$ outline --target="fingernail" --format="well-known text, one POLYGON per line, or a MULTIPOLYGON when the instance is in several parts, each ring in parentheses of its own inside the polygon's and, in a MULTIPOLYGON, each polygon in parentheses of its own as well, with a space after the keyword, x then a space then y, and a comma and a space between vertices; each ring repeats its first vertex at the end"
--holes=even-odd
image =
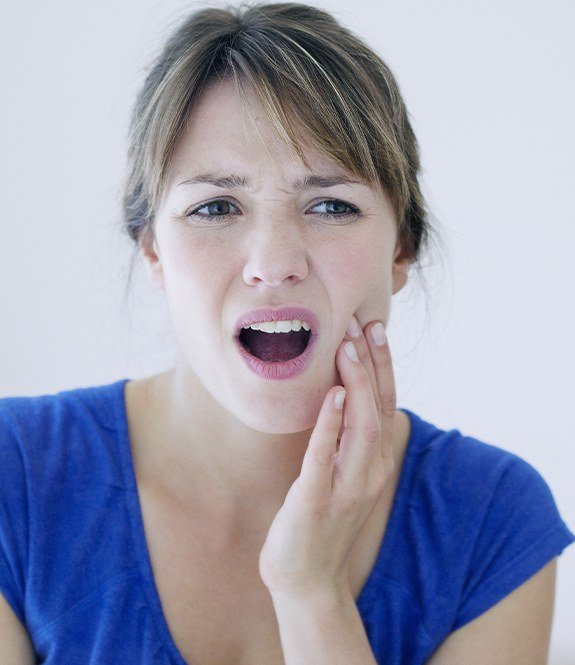
POLYGON ((344 350, 349 358, 353 361, 354 361, 358 362, 359 360, 354 344, 351 342, 347 342, 344 347, 344 350))
POLYGON ((385 329, 382 323, 378 322, 372 327, 371 331, 371 335, 373 340, 375 344, 381 346, 386 343, 386 336, 385 329))
POLYGON ((335 394, 334 399, 334 405, 337 410, 341 410, 342 409, 344 400, 346 395, 346 391, 340 391, 335 394))
POLYGON ((362 331, 357 319, 353 316, 347 328, 347 332, 348 336, 356 338, 361 336, 362 331))

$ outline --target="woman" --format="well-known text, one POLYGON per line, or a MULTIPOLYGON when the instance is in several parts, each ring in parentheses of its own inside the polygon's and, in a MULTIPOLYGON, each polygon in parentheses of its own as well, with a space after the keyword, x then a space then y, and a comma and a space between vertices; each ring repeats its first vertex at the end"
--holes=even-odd
POLYGON ((323 11, 292 3, 197 11, 176 30, 147 78, 132 119, 124 220, 154 283, 165 292, 179 351, 173 369, 149 378, 40 397, 0 400, 2 487, 0 494, 0 661, 14 663, 287 663, 522 663, 546 663, 551 626, 556 558, 573 540, 542 477, 521 458, 454 431, 443 432, 408 410, 397 410, 391 356, 385 337, 392 296, 404 287, 430 232, 418 181, 418 148, 395 79, 377 55, 323 11))

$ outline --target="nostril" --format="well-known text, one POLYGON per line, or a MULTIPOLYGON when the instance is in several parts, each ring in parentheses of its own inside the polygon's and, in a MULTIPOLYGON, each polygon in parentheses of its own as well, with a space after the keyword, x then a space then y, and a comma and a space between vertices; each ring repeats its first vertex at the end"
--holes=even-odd
MULTIPOLYGON (((243 275, 244 281, 249 284, 264 283, 275 288, 279 287, 284 283, 295 284, 300 282, 308 276, 309 272, 309 267, 304 254, 297 256, 278 255, 278 251, 275 245, 267 256, 252 255, 244 268, 243 275)), ((283 243, 284 252, 288 251, 283 243)))

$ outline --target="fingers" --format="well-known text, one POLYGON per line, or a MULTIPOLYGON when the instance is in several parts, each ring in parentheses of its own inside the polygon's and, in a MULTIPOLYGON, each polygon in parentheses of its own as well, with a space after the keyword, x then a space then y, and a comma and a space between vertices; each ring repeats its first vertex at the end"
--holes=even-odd
MULTIPOLYGON (((355 336, 351 338, 351 323, 347 333, 357 350, 358 356, 367 370, 375 397, 377 406, 381 417, 393 420, 396 412, 396 391, 392 360, 383 324, 378 321, 370 322, 363 332, 354 316, 352 320, 357 326, 355 336)), ((390 422, 381 424, 384 426, 390 422)))
POLYGON ((364 489, 369 466, 379 445, 380 429, 378 411, 373 390, 367 369, 360 359, 355 360, 349 357, 345 350, 357 349, 354 343, 344 340, 336 355, 336 361, 344 386, 347 390, 346 403, 344 409, 344 429, 341 437, 334 484, 339 483, 343 492, 355 494, 364 489))
POLYGON ((328 499, 337 484, 347 496, 359 496, 364 493, 370 476, 381 479, 390 475, 394 466, 392 442, 396 402, 395 385, 391 357, 385 334, 376 339, 371 335, 379 322, 374 321, 367 326, 364 334, 358 323, 356 330, 349 328, 348 333, 352 340, 345 338, 336 353, 336 363, 344 389, 340 386, 333 387, 325 397, 304 458, 298 484, 303 496, 320 504, 328 499), (337 394, 346 393, 343 408, 337 408, 334 399, 337 394), (351 357, 346 352, 346 345, 351 352, 351 357))
POLYGON ((353 342, 360 360, 362 362, 368 373, 378 408, 379 410, 379 398, 377 382, 373 364, 371 360, 369 347, 361 327, 355 316, 353 316, 347 329, 346 333, 346 337, 353 342))
POLYGON ((332 491, 332 485, 338 435, 343 419, 344 398, 346 398, 346 392, 340 385, 330 389, 325 398, 303 459, 302 468, 298 480, 302 494, 306 499, 319 503, 330 498, 332 491))
POLYGON ((392 360, 383 325, 379 322, 369 324, 366 328, 367 337, 371 353, 373 359, 380 407, 384 417, 394 417, 396 410, 396 394, 395 383, 392 360))
POLYGON ((389 474, 394 467, 393 452, 393 431, 396 403, 395 384, 389 347, 384 334, 377 337, 377 342, 372 336, 372 332, 380 327, 377 321, 370 323, 365 330, 365 337, 358 324, 355 334, 351 325, 347 332, 355 335, 352 339, 360 361, 351 362, 342 349, 338 350, 336 360, 343 384, 348 392, 344 414, 344 426, 341 439, 336 471, 344 487, 351 491, 354 485, 367 482, 367 478, 371 471, 380 476, 383 469, 389 474))
POLYGON ((389 468, 393 468, 394 461, 392 444, 397 401, 395 380, 390 349, 385 334, 385 330, 380 322, 371 322, 366 328, 366 335, 371 353, 376 381, 379 406, 380 428, 382 438, 380 451, 383 459, 387 462, 389 468))

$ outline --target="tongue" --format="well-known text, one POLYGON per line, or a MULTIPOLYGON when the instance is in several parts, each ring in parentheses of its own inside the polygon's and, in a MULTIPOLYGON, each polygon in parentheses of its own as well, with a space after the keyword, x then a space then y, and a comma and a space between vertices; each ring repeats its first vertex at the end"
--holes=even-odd
POLYGON ((265 361, 272 362, 278 362, 292 359, 300 355, 304 351, 307 346, 309 336, 309 332, 302 330, 298 332, 292 331, 289 333, 267 333, 255 330, 248 329, 243 331, 241 337, 244 344, 253 355, 265 361))

